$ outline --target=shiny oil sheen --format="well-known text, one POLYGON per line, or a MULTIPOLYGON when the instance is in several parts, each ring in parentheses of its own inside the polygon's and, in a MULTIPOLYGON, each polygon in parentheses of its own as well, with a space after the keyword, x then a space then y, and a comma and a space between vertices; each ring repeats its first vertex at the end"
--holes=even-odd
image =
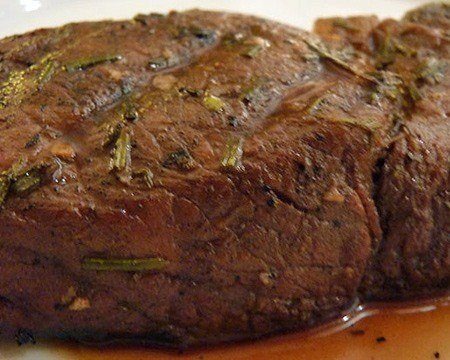
POLYGON ((376 304, 365 307, 358 307, 335 323, 317 328, 312 331, 276 337, 259 341, 225 345, 181 353, 138 347, 123 347, 119 346, 95 348, 78 345, 54 344, 55 359, 79 360, 167 360, 171 359, 190 360, 220 360, 227 359, 242 360, 246 359, 271 360, 275 359, 288 360, 294 359, 347 360, 377 359, 388 360, 406 359, 410 360, 429 359, 450 359, 450 296, 436 300, 398 305, 376 304))

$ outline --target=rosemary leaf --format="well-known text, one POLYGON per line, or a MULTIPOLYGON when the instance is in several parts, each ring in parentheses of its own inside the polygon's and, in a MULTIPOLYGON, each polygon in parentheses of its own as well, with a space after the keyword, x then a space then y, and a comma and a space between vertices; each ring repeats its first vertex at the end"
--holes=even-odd
POLYGON ((219 98, 215 96, 211 95, 204 96, 203 103, 208 110, 212 111, 219 112, 223 110, 225 106, 225 103, 219 98))
POLYGON ((155 257, 156 258, 134 259, 113 259, 91 258, 86 258, 83 260, 81 265, 83 270, 106 271, 140 272, 158 270, 160 270, 167 266, 169 262, 166 260, 161 258, 155 257))
POLYGON ((127 183, 131 180, 131 134, 127 128, 122 128, 118 137, 116 141, 113 156, 111 162, 111 168, 122 182, 127 183))
POLYGON ((217 37, 217 35, 215 31, 207 29, 195 28, 191 28, 190 32, 198 39, 202 41, 205 44, 210 44, 214 43, 217 37))
POLYGON ((393 43, 391 39, 391 34, 387 33, 377 50, 376 62, 379 68, 390 64, 395 61, 395 49, 393 45, 393 43))
POLYGON ((376 130, 380 128, 381 125, 374 120, 372 119, 366 119, 344 118, 335 118, 331 119, 327 118, 323 120, 325 120, 337 123, 341 123, 346 125, 358 127, 371 133, 375 132, 376 130))
POLYGON ((313 101, 311 103, 306 109, 306 113, 311 115, 312 114, 320 108, 325 101, 326 100, 326 96, 319 96, 313 101))
POLYGON ((244 88, 241 93, 239 98, 244 104, 248 105, 254 102, 258 99, 258 97, 262 95, 264 91, 264 87, 269 81, 267 78, 259 77, 260 78, 252 79, 251 83, 244 88))
POLYGON ((399 99, 403 91, 403 86, 404 86, 402 78, 397 74, 392 72, 386 71, 378 71, 372 75, 379 81, 375 89, 374 93, 372 93, 372 98, 375 100, 381 95, 387 96, 389 99, 394 100, 399 99))
POLYGON ((148 168, 143 168, 133 173, 134 178, 135 177, 141 177, 144 181, 146 185, 150 188, 152 188, 154 184, 153 180, 154 176, 153 172, 148 168))
POLYGON ((234 168, 238 169, 242 166, 243 146, 244 142, 242 138, 231 138, 227 143, 223 157, 221 161, 222 167, 227 168, 234 168))
POLYGON ((423 96, 420 90, 414 82, 412 82, 408 84, 406 88, 407 88, 408 93, 412 101, 415 102, 420 101, 423 97, 423 96))
POLYGON ((15 179, 21 175, 22 174, 23 174, 26 163, 26 159, 24 157, 20 157, 11 167, 6 173, 11 179, 15 179))
POLYGON ((416 71, 416 77, 418 80, 422 80, 432 85, 439 83, 444 79, 444 72, 446 67, 446 63, 437 59, 433 57, 431 57, 424 60, 418 67, 416 71))
POLYGON ((358 29, 357 27, 349 23, 348 20, 342 18, 338 18, 333 21, 333 25, 336 27, 340 27, 346 30, 355 31, 359 30, 358 29))
POLYGON ((263 49, 263 46, 259 45, 255 45, 251 46, 242 53, 241 55, 248 58, 254 58, 260 54, 263 49))
POLYGON ((139 118, 139 113, 135 105, 132 103, 128 101, 126 101, 123 106, 123 110, 122 115, 123 119, 128 121, 133 122, 137 121, 139 118))
POLYGON ((38 74, 36 80, 38 89, 39 88, 41 88, 45 83, 49 81, 55 72, 57 68, 57 63, 56 65, 55 61, 48 60, 43 63, 43 67, 39 73, 38 74))
POLYGON ((322 58, 330 61, 336 65, 342 68, 358 77, 373 83, 377 85, 378 81, 375 78, 367 74, 363 73, 346 62, 330 52, 321 42, 314 42, 308 39, 303 39, 309 48, 315 52, 322 58))
POLYGON ((417 54, 417 50, 405 44, 398 40, 394 40, 394 46, 397 51, 407 57, 412 57, 416 55, 417 54))
POLYGON ((111 122, 107 123, 103 126, 105 130, 105 136, 102 142, 102 146, 105 147, 109 146, 110 144, 115 143, 119 136, 121 131, 124 126, 123 121, 118 121, 120 122, 111 122))
POLYGON ((40 172, 38 168, 33 168, 18 177, 12 181, 11 186, 11 191, 19 194, 28 192, 33 190, 42 183, 42 178, 40 172))
POLYGON ((64 66, 65 70, 69 72, 73 72, 79 70, 84 70, 90 67, 105 63, 109 63, 118 61, 124 58, 120 55, 114 54, 116 55, 110 55, 96 56, 79 59, 69 63, 64 66))
POLYGON ((399 53, 407 57, 412 57, 416 55, 417 51, 409 46, 403 43, 397 39, 393 39, 391 34, 387 33, 384 38, 383 41, 378 48, 377 51, 376 61, 377 67, 384 67, 394 62, 396 57, 399 53))

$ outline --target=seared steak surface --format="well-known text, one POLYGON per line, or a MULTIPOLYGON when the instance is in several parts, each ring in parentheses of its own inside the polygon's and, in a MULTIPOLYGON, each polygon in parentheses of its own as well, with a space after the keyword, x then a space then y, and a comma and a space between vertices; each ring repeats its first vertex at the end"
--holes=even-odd
POLYGON ((318 20, 313 34, 255 17, 195 10, 181 13, 138 15, 131 21, 69 24, 60 28, 40 30, 0 40, 0 338, 58 337, 85 340, 140 338, 147 342, 171 346, 184 346, 252 338, 308 327, 339 315, 357 301, 404 299, 448 293, 450 273, 450 116, 450 7, 444 4, 426 6, 409 13, 400 21, 361 17, 318 20))

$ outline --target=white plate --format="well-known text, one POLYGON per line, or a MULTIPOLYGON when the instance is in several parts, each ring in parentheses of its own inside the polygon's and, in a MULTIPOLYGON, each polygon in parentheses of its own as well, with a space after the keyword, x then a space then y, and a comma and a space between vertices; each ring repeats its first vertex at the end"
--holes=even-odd
MULTIPOLYGON (((130 17, 139 12, 166 12, 173 9, 180 10, 191 8, 215 9, 252 14, 270 18, 310 30, 315 18, 338 15, 375 14, 381 17, 400 17, 405 11, 429 1, 425 0, 277 0, 145 0, 0 0, 0 38, 5 36, 23 32, 41 27, 57 26, 69 22, 110 18, 125 18, 130 17)), ((0 360, 60 360, 66 358, 54 351, 43 346, 29 347, 19 349, 10 345, 6 350, 3 345, 0 349, 0 360)))
POLYGON ((128 18, 139 12, 148 12, 153 11, 166 12, 173 9, 181 10, 195 7, 240 12, 263 16, 308 29, 310 29, 315 18, 328 16, 358 14, 376 14, 382 17, 397 17, 402 15, 406 10, 426 2, 422 0, 278 0, 146 0, 0 0, 0 37, 35 29, 34 28, 61 25, 68 22, 109 18, 128 18))

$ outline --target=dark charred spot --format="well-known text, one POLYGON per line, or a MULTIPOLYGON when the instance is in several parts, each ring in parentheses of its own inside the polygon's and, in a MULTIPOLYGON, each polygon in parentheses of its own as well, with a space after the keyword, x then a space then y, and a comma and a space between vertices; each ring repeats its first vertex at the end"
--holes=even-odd
POLYGON ((191 88, 187 87, 180 87, 178 90, 178 92, 182 94, 186 94, 191 96, 194 97, 198 97, 202 95, 203 91, 201 90, 191 88))
POLYGON ((39 133, 37 133, 31 137, 30 140, 29 139, 25 145, 25 148, 30 148, 34 146, 39 142, 41 137, 39 133))
POLYGON ((314 135, 316 140, 321 142, 325 141, 325 136, 323 134, 319 133, 315 133, 314 135))
POLYGON ((277 202, 276 199, 277 198, 272 197, 271 198, 267 200, 267 205, 270 207, 275 207, 277 202))
POLYGON ((20 346, 28 344, 36 344, 36 342, 35 338, 33 334, 30 330, 24 329, 19 329, 16 334, 15 337, 15 339, 18 345, 20 346))
POLYGON ((235 116, 231 115, 229 116, 228 117, 228 124, 233 127, 234 127, 238 126, 239 122, 237 117, 235 116))
POLYGON ((167 168, 174 167, 181 170, 191 170, 195 166, 195 162, 187 149, 181 148, 169 154, 164 161, 162 165, 167 168))
POLYGON ((193 28, 192 27, 191 32, 196 38, 200 40, 204 43, 207 44, 211 44, 215 42, 216 38, 216 32, 212 30, 207 29, 193 28))
POLYGON ((262 186, 262 188, 264 192, 268 192, 272 191, 271 187, 269 185, 265 184, 262 186))
POLYGON ((342 224, 341 221, 337 220, 333 220, 332 223, 334 227, 339 228, 343 225, 342 224))

